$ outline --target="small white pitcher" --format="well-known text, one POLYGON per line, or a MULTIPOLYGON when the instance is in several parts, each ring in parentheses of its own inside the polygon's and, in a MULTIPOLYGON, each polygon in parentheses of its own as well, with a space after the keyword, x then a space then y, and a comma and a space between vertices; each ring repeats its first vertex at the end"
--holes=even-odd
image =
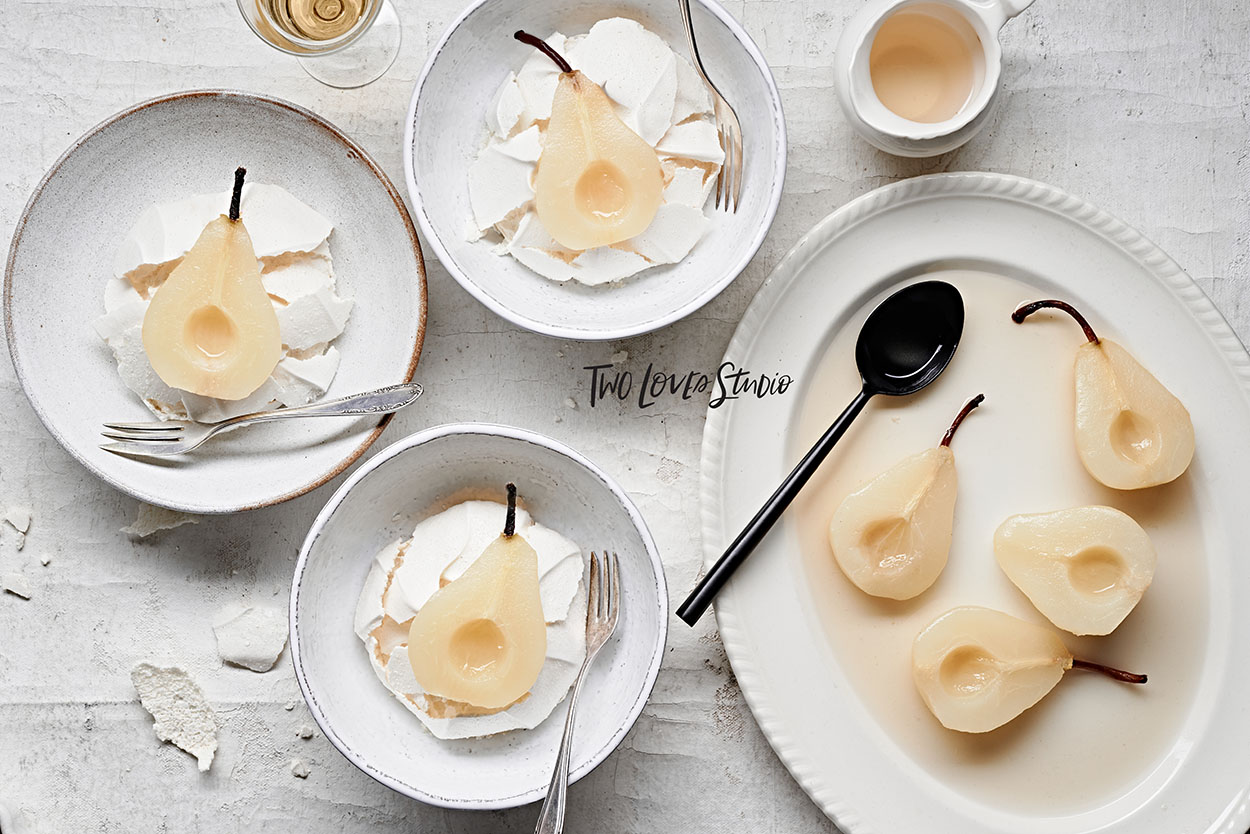
POLYGON ((1002 60, 998 33, 1006 22, 1026 9, 1034 0, 871 0, 848 23, 840 38, 835 58, 835 86, 841 107, 850 124, 873 145, 889 153, 906 157, 927 157, 947 152, 964 144, 983 127, 997 99, 1002 60), (975 34, 981 49, 973 49, 973 87, 968 99, 954 116, 942 122, 925 123, 908 120, 888 109, 878 98, 872 83, 869 60, 873 42, 883 23, 893 14, 905 8, 917 6, 930 8, 937 17, 949 17, 952 23, 964 22, 975 34))

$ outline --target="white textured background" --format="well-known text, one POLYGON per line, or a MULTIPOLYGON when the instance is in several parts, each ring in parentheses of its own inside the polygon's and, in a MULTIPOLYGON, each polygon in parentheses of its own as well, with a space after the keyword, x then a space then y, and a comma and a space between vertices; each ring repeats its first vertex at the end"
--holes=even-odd
MULTIPOLYGON (((685 321, 656 334, 614 344, 563 343, 516 330, 468 297, 428 255, 431 316, 418 377, 432 393, 391 425, 377 448, 427 424, 464 420, 502 421, 543 431, 578 448, 617 477, 638 502, 661 547, 675 604, 699 572, 697 469, 704 408, 695 401, 589 409, 586 367, 627 349, 636 376, 651 362, 666 370, 714 369, 744 308, 769 270, 809 226, 844 202, 886 182, 933 171, 983 169, 1042 179, 1093 201, 1141 229, 1171 253, 1214 299, 1244 341, 1250 338, 1247 211, 1250 6, 1240 0, 1041 0, 1004 31, 1006 93, 991 125, 964 149, 929 161, 896 161, 851 136, 830 90, 832 47, 858 0, 736 0, 727 4, 763 49, 781 87, 790 133, 788 185, 775 225, 753 264, 722 296, 685 321)), ((209 622, 224 604, 239 601, 284 605, 294 559, 307 527, 333 485, 274 509, 207 521, 134 543, 117 531, 134 517, 136 502, 96 482, 51 440, 29 408, 8 362, 0 362, 0 504, 29 504, 36 515, 25 551, 16 552, 9 529, 0 543, 0 572, 23 571, 35 586, 31 601, 0 595, 0 801, 18 814, 20 832, 529 832, 535 808, 483 815, 445 812, 402 799, 355 770, 319 735, 304 741, 295 732, 309 719, 299 698, 287 658, 265 675, 219 665, 209 622), (221 748, 210 774, 197 774, 192 758, 156 740, 127 675, 138 660, 177 663, 192 671, 219 713, 221 748), (290 775, 293 756, 309 762, 307 781, 290 775)), ((321 113, 358 140, 402 187, 401 127, 412 86, 429 48, 461 8, 461 0, 397 0, 406 31, 401 58, 381 81, 354 92, 323 87, 248 31, 232 0, 0 0, 0 235, 7 239, 29 194, 51 162, 81 133, 119 109, 152 96, 195 87, 231 87, 277 95, 321 113)), ((817 832, 834 830, 778 763, 744 705, 709 617, 693 632, 674 619, 668 652, 651 702, 619 751, 571 791, 571 832, 817 832)))

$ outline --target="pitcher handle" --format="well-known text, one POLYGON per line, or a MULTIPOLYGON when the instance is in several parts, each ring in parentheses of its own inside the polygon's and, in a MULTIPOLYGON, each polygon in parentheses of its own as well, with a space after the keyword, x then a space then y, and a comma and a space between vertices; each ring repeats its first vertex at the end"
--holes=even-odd
POLYGON ((1008 19, 1015 17, 1027 9, 1035 0, 997 0, 1008 19))
POLYGON ((993 31, 999 29, 1009 20, 1020 14, 1031 5, 1034 0, 966 0, 969 4, 977 9, 987 24, 993 31))

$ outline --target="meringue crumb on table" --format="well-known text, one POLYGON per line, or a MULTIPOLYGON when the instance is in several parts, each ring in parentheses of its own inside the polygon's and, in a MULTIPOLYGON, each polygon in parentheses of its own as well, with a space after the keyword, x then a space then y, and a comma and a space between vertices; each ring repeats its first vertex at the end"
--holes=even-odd
POLYGON ((164 668, 141 662, 131 670, 131 679, 142 705, 154 717, 153 729, 159 740, 173 744, 196 758, 199 770, 204 773, 210 769, 218 744, 216 735, 217 727, 215 715, 201 690, 185 671, 177 667, 164 668))
POLYGON ((288 634, 288 624, 285 610, 265 607, 248 607, 241 610, 227 610, 221 614, 213 625, 219 657, 224 663, 262 673, 273 668, 285 648, 288 634))

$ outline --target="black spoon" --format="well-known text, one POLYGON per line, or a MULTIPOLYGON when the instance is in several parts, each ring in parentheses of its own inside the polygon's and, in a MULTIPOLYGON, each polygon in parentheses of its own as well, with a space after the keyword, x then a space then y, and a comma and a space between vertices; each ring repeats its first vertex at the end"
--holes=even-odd
POLYGON ((903 396, 915 393, 933 382, 948 365, 958 346, 964 323, 964 305, 958 290, 946 282, 928 281, 910 285, 889 296, 869 315, 859 334, 855 354, 863 388, 747 525, 677 611, 677 616, 692 627, 706 610, 725 582, 761 541, 817 469, 873 395, 903 396))

